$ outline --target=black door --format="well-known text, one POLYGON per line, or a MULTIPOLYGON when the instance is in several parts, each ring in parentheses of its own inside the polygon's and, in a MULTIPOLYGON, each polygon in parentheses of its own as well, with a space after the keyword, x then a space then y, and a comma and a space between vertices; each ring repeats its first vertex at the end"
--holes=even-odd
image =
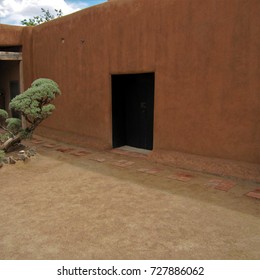
POLYGON ((118 147, 126 145, 134 147, 152 150, 153 146, 153 122, 154 100, 154 73, 147 73, 143 74, 112 75, 112 103, 113 147, 118 147))

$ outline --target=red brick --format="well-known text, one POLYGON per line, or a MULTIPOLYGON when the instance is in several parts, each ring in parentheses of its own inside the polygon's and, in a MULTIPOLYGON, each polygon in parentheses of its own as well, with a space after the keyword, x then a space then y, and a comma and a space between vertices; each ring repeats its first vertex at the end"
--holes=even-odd
POLYGON ((73 149, 72 148, 64 147, 60 147, 55 150, 61 152, 65 153, 73 151, 73 149))
POLYGON ((134 164, 134 162, 125 160, 119 160, 119 161, 112 163, 114 165, 120 167, 128 167, 134 164))
POLYGON ((85 154, 86 154, 86 155, 91 153, 92 152, 88 152, 84 150, 80 150, 79 152, 78 150, 78 153, 85 154))
POLYGON ((175 173, 175 174, 168 176, 168 178, 176 180, 183 181, 183 182, 190 181, 193 177, 194 179, 194 176, 190 174, 186 173, 175 173))
POLYGON ((210 180, 206 183, 204 184, 208 187, 215 187, 220 185, 223 181, 224 180, 218 179, 212 179, 210 180))
POLYGON ((228 181, 224 182, 218 186, 217 186, 214 188, 220 190, 224 191, 227 191, 234 187, 235 185, 235 183, 233 182, 228 181))
POLYGON ((235 186, 235 183, 231 181, 228 181, 220 179, 212 179, 208 181, 205 185, 209 187, 213 187, 218 190, 227 191, 231 189, 231 188, 235 186))
POLYGON ((43 147, 49 148, 53 148, 57 146, 58 145, 54 144, 46 143, 47 144, 43 144, 43 147))
POLYGON ((79 151, 73 151, 75 152, 70 152, 71 155, 78 156, 85 156, 88 154, 85 152, 83 153, 79 151))
POLYGON ((246 194, 246 196, 258 199, 260 199, 260 190, 258 189, 254 190, 256 191, 252 191, 246 194))

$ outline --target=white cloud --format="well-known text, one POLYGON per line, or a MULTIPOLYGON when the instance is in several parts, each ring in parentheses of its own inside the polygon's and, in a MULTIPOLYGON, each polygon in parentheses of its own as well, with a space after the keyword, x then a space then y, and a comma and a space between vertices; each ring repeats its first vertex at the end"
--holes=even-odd
POLYGON ((21 20, 31 18, 35 16, 41 15, 41 8, 48 9, 53 14, 55 14, 54 9, 61 9, 64 15, 69 14, 76 11, 89 6, 88 1, 77 1, 73 3, 68 1, 60 0, 4 0, 0 0, 0 23, 5 24, 10 24, 21 25, 21 20))

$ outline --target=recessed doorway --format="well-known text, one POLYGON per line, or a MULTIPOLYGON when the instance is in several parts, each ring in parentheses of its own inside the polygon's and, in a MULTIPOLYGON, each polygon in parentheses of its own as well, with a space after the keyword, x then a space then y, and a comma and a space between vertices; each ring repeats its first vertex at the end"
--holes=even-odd
POLYGON ((23 90, 23 80, 22 67, 23 69, 22 60, 22 46, 0 46, 0 104, 0 108, 5 109, 8 113, 10 117, 18 117, 19 115, 14 111, 9 109, 9 104, 11 100, 23 90))
POLYGON ((122 74, 112 75, 112 117, 113 147, 115 148, 123 146, 129 146, 149 150, 153 150, 153 129, 154 107, 154 81, 155 77, 154 73, 144 73, 142 74, 122 74))

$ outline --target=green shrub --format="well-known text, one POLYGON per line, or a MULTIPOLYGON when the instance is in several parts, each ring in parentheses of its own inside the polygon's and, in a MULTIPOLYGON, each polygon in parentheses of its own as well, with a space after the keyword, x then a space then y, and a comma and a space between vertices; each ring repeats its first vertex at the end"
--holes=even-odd
POLYGON ((56 82, 52 80, 45 78, 41 78, 34 81, 28 89, 11 100, 9 107, 10 109, 15 111, 21 115, 21 117, 25 119, 27 124, 25 128, 22 128, 22 124, 20 119, 14 118, 8 118, 8 115, 6 111, 1 109, 0 112, 0 127, 5 130, 5 134, 1 136, 0 140, 3 144, 0 144, 0 149, 6 152, 13 146, 21 142, 22 140, 31 136, 38 125, 52 114, 55 108, 54 104, 50 104, 57 96, 61 94, 60 90, 56 82), (6 135, 8 137, 6 140, 6 135))

